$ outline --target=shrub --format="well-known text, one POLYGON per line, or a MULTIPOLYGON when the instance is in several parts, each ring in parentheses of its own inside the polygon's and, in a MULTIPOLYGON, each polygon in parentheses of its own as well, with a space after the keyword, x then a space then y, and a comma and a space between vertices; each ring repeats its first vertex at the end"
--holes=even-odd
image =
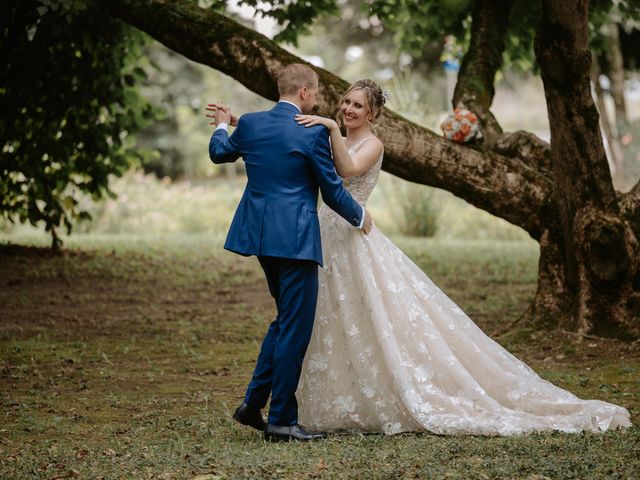
POLYGON ((437 233, 438 225, 438 214, 434 206, 434 194, 433 190, 421 185, 417 185, 412 183, 405 183, 398 191, 398 198, 401 214, 398 218, 399 223, 398 226, 401 232, 406 235, 425 237, 433 237, 437 233))

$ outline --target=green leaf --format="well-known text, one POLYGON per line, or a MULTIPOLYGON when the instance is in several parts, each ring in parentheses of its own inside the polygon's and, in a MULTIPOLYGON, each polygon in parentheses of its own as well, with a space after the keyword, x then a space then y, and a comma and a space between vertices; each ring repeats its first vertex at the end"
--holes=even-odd
POLYGON ((11 45, 11 49, 1 49, 3 70, 0 80, 0 123, 3 127, 3 144, 12 147, 3 156, 3 163, 11 166, 11 171, 24 177, 19 181, 9 175, 0 175, 0 190, 2 213, 23 223, 42 224, 55 236, 56 228, 64 226, 69 232, 72 226, 71 219, 79 219, 77 194, 84 191, 100 199, 112 173, 123 173, 139 155, 133 141, 136 132, 149 121, 147 111, 157 111, 139 94, 139 83, 144 77, 138 66, 147 37, 124 23, 92 11, 80 0, 4 0, 0 26, 4 44, 11 45), (128 140, 123 144, 116 136, 122 130, 128 131, 128 140), (78 179, 90 179, 71 189, 78 179), (115 139, 111 144, 105 140, 110 137, 115 139))

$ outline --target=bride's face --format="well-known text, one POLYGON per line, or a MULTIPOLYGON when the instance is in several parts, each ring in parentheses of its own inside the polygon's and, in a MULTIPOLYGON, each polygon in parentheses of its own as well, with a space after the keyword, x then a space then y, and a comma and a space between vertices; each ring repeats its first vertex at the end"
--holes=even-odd
POLYGON ((364 91, 357 89, 351 91, 342 102, 340 107, 342 114, 344 126, 347 128, 358 128, 367 122, 367 118, 370 114, 366 102, 364 91))

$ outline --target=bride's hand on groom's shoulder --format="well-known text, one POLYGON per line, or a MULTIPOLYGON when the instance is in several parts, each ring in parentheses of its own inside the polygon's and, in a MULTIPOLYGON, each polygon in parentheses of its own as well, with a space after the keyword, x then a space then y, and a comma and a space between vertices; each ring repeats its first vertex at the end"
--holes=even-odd
POLYGON ((308 115, 298 114, 295 118, 298 123, 307 127, 319 124, 325 126, 330 131, 338 128, 337 123, 332 119, 315 115, 308 115))
POLYGON ((209 125, 217 125, 222 122, 223 122, 235 127, 237 126, 239 117, 231 112, 231 108, 222 104, 223 103, 217 102, 219 103, 209 103, 205 108, 206 112, 211 112, 204 115, 209 118, 213 118, 214 120, 209 122, 209 125))

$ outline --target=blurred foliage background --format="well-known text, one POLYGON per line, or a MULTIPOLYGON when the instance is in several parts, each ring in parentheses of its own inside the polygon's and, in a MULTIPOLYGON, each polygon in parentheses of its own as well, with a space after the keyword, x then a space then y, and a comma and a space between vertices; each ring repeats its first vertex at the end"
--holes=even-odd
MULTIPOLYGON (((58 153, 61 159, 81 158, 85 165, 99 164, 111 166, 89 176, 100 184, 100 189, 80 189, 83 183, 69 174, 62 180, 48 210, 29 200, 23 185, 11 184, 23 194, 24 211, 18 214, 6 204, 8 177, 3 178, 3 214, 0 229, 8 235, 54 225, 56 219, 74 220, 76 233, 114 233, 225 232, 244 187, 243 163, 214 167, 208 158, 207 147, 212 128, 203 114, 207 102, 224 101, 237 113, 270 108, 272 103, 254 94, 229 77, 184 58, 143 35, 118 24, 101 26, 115 30, 121 44, 90 44, 86 32, 96 27, 90 22, 80 26, 86 14, 81 3, 74 0, 31 0, 30 26, 21 37, 25 48, 32 48, 29 32, 38 39, 47 25, 62 22, 72 26, 65 37, 57 30, 42 39, 60 48, 46 53, 51 59, 60 58, 64 49, 73 58, 97 58, 110 56, 111 62, 95 61, 81 68, 103 68, 97 78, 123 88, 105 88, 105 84, 85 85, 100 121, 86 115, 81 119, 99 135, 107 135, 94 125, 113 125, 109 137, 120 140, 122 148, 94 152, 76 147, 58 153), (128 92, 115 100, 98 96, 99 91, 114 95, 118 90, 128 92), (109 121, 103 119, 104 112, 120 112, 109 121)), ((292 52, 350 81, 372 77, 391 93, 390 109, 435 131, 449 109, 456 69, 444 68, 459 63, 467 38, 471 1, 432 1, 433 8, 445 6, 421 23, 412 12, 420 2, 384 2, 357 0, 314 2, 311 10, 291 10, 298 2, 232 2, 199 0, 201 8, 215 8, 269 36, 279 38, 292 52)), ((383 173, 369 204, 377 225, 387 234, 467 239, 528 239, 526 232, 474 207, 444 191, 409 183, 383 173)), ((505 58, 506 66, 497 79, 493 112, 505 130, 525 129, 548 139, 548 122, 543 89, 530 53, 531 35, 523 34, 536 12, 520 4, 514 12, 524 19, 518 23, 505 58)), ((625 54, 624 89, 628 117, 617 134, 622 160, 613 179, 619 189, 629 188, 640 176, 640 80, 634 58, 640 54, 633 49, 625 54)), ((45 174, 43 152, 23 151, 23 157, 12 156, 9 145, 26 130, 37 131, 38 125, 21 125, 15 118, 39 119, 38 106, 22 102, 2 114, 2 167, 32 155, 36 166, 34 175, 45 174)), ((624 52, 638 30, 636 23, 603 1, 597 17, 600 26, 612 22, 619 26, 624 52)), ((52 89, 43 79, 23 87, 51 95, 50 103, 80 77, 68 63, 59 87, 52 89)), ((608 117, 615 119, 616 111, 606 75, 596 76, 608 117)), ((9 45, 10 33, 21 30, 5 18, 2 55, 16 64, 16 45, 9 45)), ((5 106, 18 97, 17 86, 6 80, 0 88, 0 100, 5 106)), ((63 108, 58 123, 70 116, 63 108)))

